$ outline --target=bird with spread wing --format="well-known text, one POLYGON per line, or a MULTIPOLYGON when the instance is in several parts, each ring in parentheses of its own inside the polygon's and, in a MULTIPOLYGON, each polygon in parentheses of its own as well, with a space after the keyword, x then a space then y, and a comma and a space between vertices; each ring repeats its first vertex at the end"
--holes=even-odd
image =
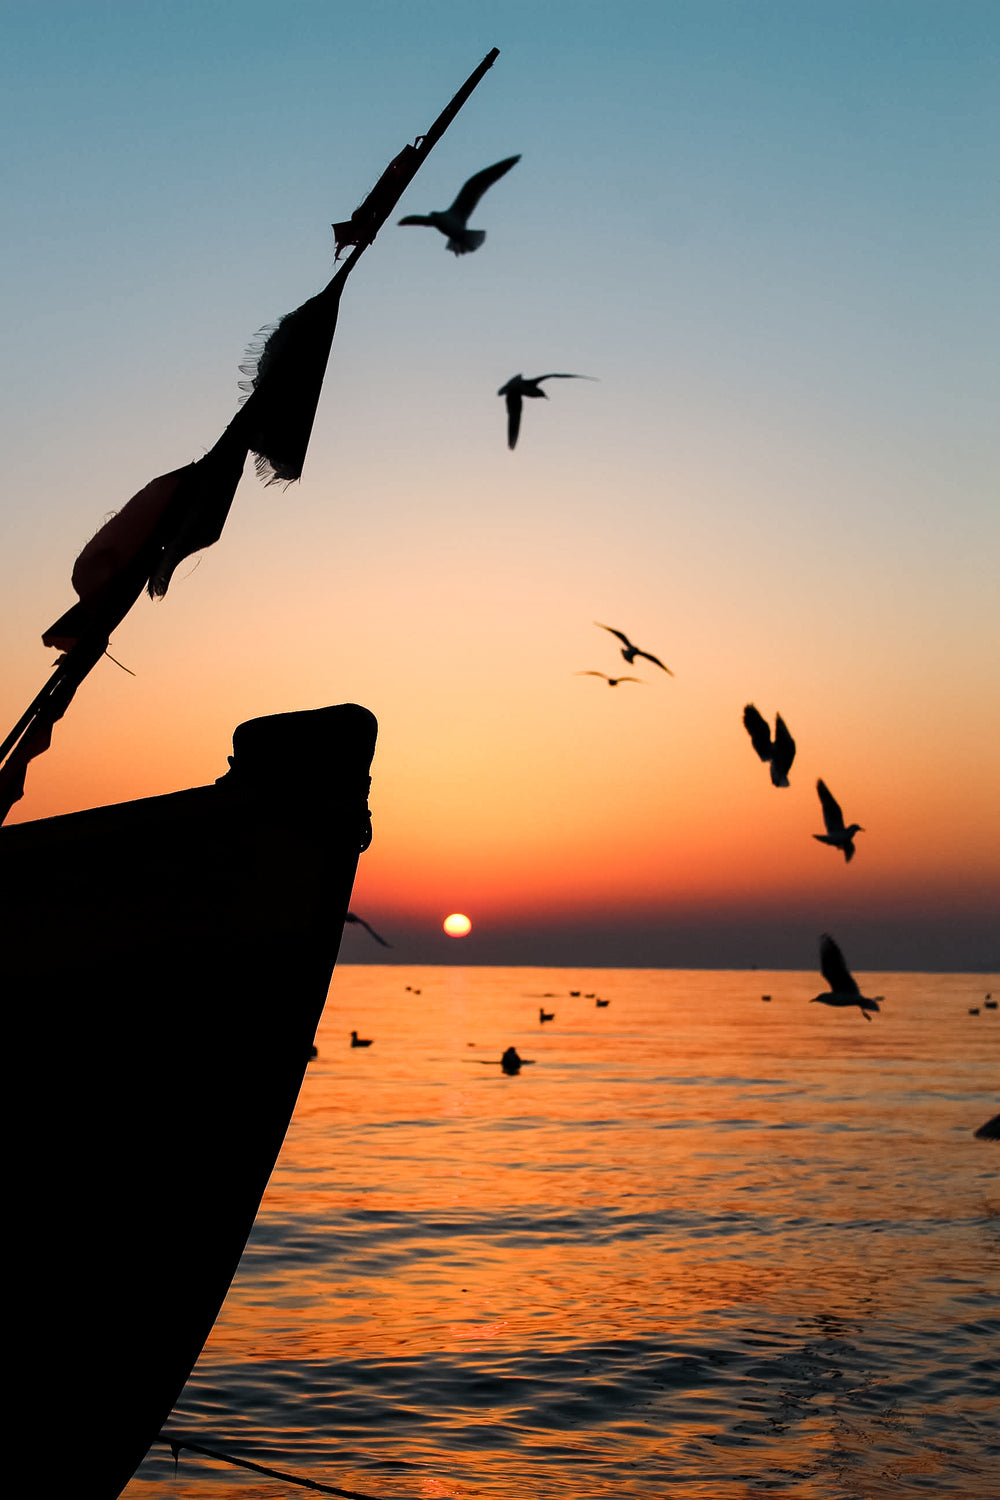
POLYGON ((594 670, 577 671, 574 675, 592 675, 600 678, 606 682, 610 687, 615 687, 622 682, 633 682, 645 685, 643 680, 633 676, 611 677, 604 673, 594 670))
POLYGON ((371 925, 363 918, 349 911, 345 919, 346 923, 359 925, 364 928, 375 941, 383 946, 392 947, 392 944, 379 935, 371 925))
POLYGON ((823 934, 820 941, 820 970, 829 987, 829 992, 812 997, 811 1003, 820 1003, 835 1007, 858 1006, 867 1022, 871 1020, 869 1012, 880 1012, 880 1007, 876 999, 862 996, 858 985, 849 970, 839 947, 830 935, 823 934))
POLYGON ((865 831, 862 826, 854 823, 846 827, 840 806, 827 787, 823 780, 819 779, 817 783, 817 790, 821 803, 824 822, 826 830, 825 835, 812 835, 815 839, 842 850, 846 862, 850 862, 855 852, 854 837, 857 832, 865 831))
POLYGON ((743 722, 758 756, 764 763, 770 763, 770 774, 773 785, 780 788, 789 786, 788 774, 796 752, 795 742, 780 715, 776 716, 774 737, 772 741, 769 725, 752 703, 745 706, 743 714, 743 722))
POLYGON ((448 209, 440 211, 433 211, 426 215, 408 215, 397 222, 402 226, 414 225, 434 227, 447 237, 446 248, 457 256, 473 252, 482 245, 486 237, 486 232, 467 228, 468 220, 486 191, 513 167, 520 159, 520 155, 515 155, 482 170, 467 180, 448 209))
POLYGON ((592 380, 597 378, 563 372, 552 372, 535 377, 528 378, 519 373, 506 382, 497 392, 498 396, 505 396, 508 421, 508 447, 513 451, 517 442, 520 426, 524 398, 539 398, 548 399, 547 393, 540 389, 540 381, 556 378, 568 378, 592 380))
POLYGON ((610 632, 622 642, 621 655, 629 665, 633 664, 637 656, 648 660, 671 676, 675 674, 659 658, 633 644, 624 632, 599 622, 594 622, 595 625, 610 632))

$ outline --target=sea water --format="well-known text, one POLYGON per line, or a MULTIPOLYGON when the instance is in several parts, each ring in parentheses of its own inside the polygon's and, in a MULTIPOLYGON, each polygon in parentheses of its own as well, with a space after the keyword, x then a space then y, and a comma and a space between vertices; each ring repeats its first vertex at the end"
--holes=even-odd
MULTIPOLYGON (((838 1500, 916 1495, 1000 1498, 1000 1147, 972 1133, 1000 1108, 1000 1012, 981 1007, 997 976, 885 974, 865 976, 864 991, 885 996, 875 1018, 807 1003, 823 984, 809 973, 342 966, 337 972, 292 1126, 230 1296, 167 1427, 205 1446, 310 1480, 387 1500, 449 1496, 506 1500, 586 1500, 609 1497, 733 1500, 776 1495, 838 1500), (509 1045, 531 1064, 507 1077, 497 1063, 509 1045), (352 1028, 374 1044, 352 1050, 352 1028)), ((128 1500, 269 1500, 306 1491, 193 1453, 155 1446, 124 1494, 128 1500)))

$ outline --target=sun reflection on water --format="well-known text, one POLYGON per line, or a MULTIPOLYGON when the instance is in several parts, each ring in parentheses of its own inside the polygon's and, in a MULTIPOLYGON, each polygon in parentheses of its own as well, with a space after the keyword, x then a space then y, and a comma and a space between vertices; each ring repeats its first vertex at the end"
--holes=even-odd
MULTIPOLYGON (((812 976, 611 972, 582 977, 561 971, 340 969, 290 1135, 229 1300, 171 1423, 224 1450, 387 1500, 408 1495, 581 1497, 671 1494, 717 1500, 778 1493, 832 1500, 894 1495, 909 1476, 931 1477, 940 1493, 972 1494, 988 1463, 987 1257, 996 1251, 996 1164, 970 1132, 990 1111, 1000 1032, 962 1033, 966 977, 879 976, 887 1001, 878 1026, 808 1005, 812 976), (497 1064, 509 1044, 534 1063, 507 1078, 497 1064), (353 1025, 375 1038, 372 1048, 353 1052, 344 1040, 353 1025), (598 989, 614 998, 606 1011, 568 992, 598 989), (403 988, 408 979, 422 990, 419 1012, 403 988), (539 1029, 540 995, 557 1020, 539 1029)), ((270 1482, 186 1458, 169 1492, 184 1500, 267 1496, 270 1482)), ((170 1463, 156 1453, 125 1492, 129 1500, 163 1493, 170 1463)))

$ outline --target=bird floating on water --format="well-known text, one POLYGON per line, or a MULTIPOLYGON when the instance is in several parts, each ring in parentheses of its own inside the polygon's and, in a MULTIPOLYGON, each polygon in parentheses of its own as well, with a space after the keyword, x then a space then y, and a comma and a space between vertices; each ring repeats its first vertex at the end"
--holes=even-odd
POLYGON ((548 1022, 555 1018, 555 1012, 547 1012, 542 1008, 540 1006, 539 1013, 539 1019, 540 1023, 548 1022))
POLYGON ((823 781, 819 778, 816 785, 821 804, 826 833, 822 835, 812 835, 815 839, 840 849, 844 854, 845 862, 850 862, 855 852, 854 837, 857 832, 866 830, 856 823, 845 826, 841 808, 823 781))
POLYGON ((446 248, 457 256, 476 251, 486 239, 486 231, 470 230, 467 226, 468 220, 484 193, 520 160, 519 153, 480 171, 467 180, 448 209, 423 215, 408 215, 397 222, 402 226, 415 225, 433 227, 448 237, 446 248))
POLYGON ((644 680, 631 676, 624 676, 616 678, 611 677, 604 673, 594 670, 578 671, 575 675, 593 675, 601 678, 611 687, 615 687, 622 682, 633 682, 641 685, 645 685, 644 680))
POLYGON ((770 763, 770 775, 774 787, 784 788, 789 786, 788 774, 796 752, 796 745, 780 714, 776 716, 774 737, 772 741, 769 725, 753 704, 746 704, 743 713, 743 723, 751 739, 754 749, 761 761, 770 763))
POLYGON ((624 632, 596 621, 595 625, 615 635, 622 643, 621 655, 629 665, 634 664, 636 656, 646 659, 663 670, 669 675, 675 675, 659 658, 633 644, 624 632))
POLYGON ((820 965, 821 971, 830 988, 830 992, 812 997, 811 1003, 821 1003, 836 1007, 858 1006, 867 1022, 871 1020, 868 1012, 879 1012, 880 1008, 877 999, 864 997, 849 970, 838 945, 831 936, 823 933, 820 943, 820 965))
POLYGON ((350 1034, 351 1036, 351 1048, 366 1048, 371 1046, 373 1039, 360 1038, 356 1030, 352 1030, 350 1034))
POLYGON ((349 911, 346 916, 345 920, 347 923, 359 925, 365 929, 376 942, 383 946, 389 947, 393 946, 389 942, 379 935, 371 925, 363 918, 349 911))
POLYGON ((595 998, 595 1008, 607 1008, 610 1004, 610 999, 595 998))
POLYGON ((536 377, 528 378, 519 373, 506 382, 497 392, 498 396, 505 396, 508 421, 508 446, 512 451, 517 443, 521 419, 523 398, 539 398, 548 399, 547 393, 540 389, 540 382, 552 378, 577 378, 594 381, 597 377, 560 372, 553 372, 536 377))

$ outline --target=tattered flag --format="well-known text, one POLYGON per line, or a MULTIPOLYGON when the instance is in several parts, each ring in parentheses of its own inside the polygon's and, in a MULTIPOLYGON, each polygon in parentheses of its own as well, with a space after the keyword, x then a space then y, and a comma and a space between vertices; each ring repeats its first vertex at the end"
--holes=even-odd
POLYGON ((254 454, 259 477, 267 484, 300 480, 337 322, 343 279, 338 275, 322 292, 282 318, 266 338, 258 353, 252 349, 241 370, 247 379, 239 383, 249 397, 231 426, 254 454))

